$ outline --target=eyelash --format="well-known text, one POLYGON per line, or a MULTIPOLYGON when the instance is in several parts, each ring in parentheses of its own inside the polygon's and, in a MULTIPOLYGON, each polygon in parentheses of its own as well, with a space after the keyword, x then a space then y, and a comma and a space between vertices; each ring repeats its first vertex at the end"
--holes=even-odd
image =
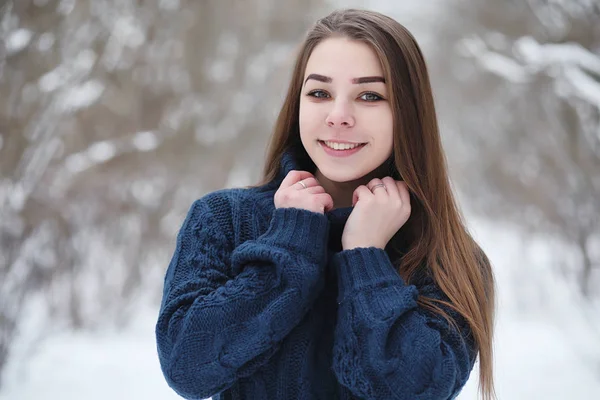
MULTIPOLYGON (((373 100, 363 100, 366 102, 375 102, 384 100, 384 98, 376 93, 374 92, 366 92, 361 95, 361 97, 367 95, 372 95, 377 97, 377 99, 373 100)), ((321 90, 313 90, 306 95, 312 97, 319 99, 323 99, 324 97, 317 96, 314 94, 319 93, 326 93, 325 91, 321 90)))

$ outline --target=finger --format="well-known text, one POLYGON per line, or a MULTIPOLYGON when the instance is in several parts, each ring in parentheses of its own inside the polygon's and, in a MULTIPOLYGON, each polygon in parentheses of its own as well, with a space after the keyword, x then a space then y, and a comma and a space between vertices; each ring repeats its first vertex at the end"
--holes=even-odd
POLYGON ((396 185, 402 201, 402 203, 410 206, 410 194, 407 185, 404 181, 396 181, 396 185))
POLYGON ((377 178, 375 178, 371 180, 365 185, 371 192, 374 186, 382 182, 381 181, 381 180, 377 178))
POLYGON ((298 182, 298 181, 309 178, 314 176, 310 173, 311 172, 305 171, 291 170, 283 180, 280 186, 281 187, 285 188, 290 187, 298 182))
POLYGON ((334 205, 332 197, 328 194, 327 193, 324 193, 320 194, 315 195, 324 206, 324 211, 329 211, 334 208, 333 207, 334 205))
POLYGON ((319 184, 315 177, 311 177, 309 178, 308 178, 300 180, 297 182, 295 183, 297 184, 300 182, 304 183, 304 185, 308 188, 316 186, 320 185, 319 184))
POLYGON ((388 196, 387 187, 382 181, 381 179, 375 178, 370 181, 367 185, 369 189, 377 198, 386 197, 388 196), (378 186, 376 185, 381 185, 382 184, 385 186, 378 186))
POLYGON ((364 198, 368 196, 372 196, 373 194, 366 186, 362 185, 358 187, 357 187, 353 193, 353 198, 352 203, 354 207, 358 201, 362 198, 364 198))
POLYGON ((307 188, 306 191, 312 194, 318 194, 325 193, 325 189, 321 186, 313 186, 307 188))
POLYGON ((396 196, 400 198, 401 198, 396 182, 393 178, 388 176, 383 178, 382 181, 386 186, 387 191, 390 196, 396 196))

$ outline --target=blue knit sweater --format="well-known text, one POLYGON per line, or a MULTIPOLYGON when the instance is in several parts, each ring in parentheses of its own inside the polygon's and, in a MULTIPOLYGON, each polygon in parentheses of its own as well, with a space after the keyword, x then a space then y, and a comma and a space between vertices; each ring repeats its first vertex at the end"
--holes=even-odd
POLYGON ((444 319, 419 307, 416 301, 418 295, 446 299, 430 279, 424 278, 408 286, 393 267, 389 253, 379 248, 360 248, 342 251, 341 240, 344 225, 353 208, 341 208, 322 214, 295 208, 274 208, 273 196, 283 178, 291 169, 308 169, 297 161, 290 151, 283 158, 280 174, 276 180, 259 188, 226 189, 211 193, 194 202, 177 236, 176 249, 166 272, 162 302, 156 328, 158 353, 163 373, 169 385, 186 399, 278 399, 453 399, 466 382, 474 365, 476 352, 470 331, 463 319, 447 310, 459 322, 460 333, 451 328, 444 319))

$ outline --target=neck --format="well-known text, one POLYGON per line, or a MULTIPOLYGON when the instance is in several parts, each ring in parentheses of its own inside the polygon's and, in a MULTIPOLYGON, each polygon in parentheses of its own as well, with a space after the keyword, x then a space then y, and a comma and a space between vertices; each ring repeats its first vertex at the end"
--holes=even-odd
POLYGON ((380 169, 375 170, 368 174, 356 180, 344 182, 339 182, 333 181, 324 176, 318 168, 315 173, 315 177, 328 194, 332 197, 334 204, 334 209, 349 207, 353 206, 352 202, 354 190, 361 185, 367 185, 373 178, 382 178, 385 176, 380 169))

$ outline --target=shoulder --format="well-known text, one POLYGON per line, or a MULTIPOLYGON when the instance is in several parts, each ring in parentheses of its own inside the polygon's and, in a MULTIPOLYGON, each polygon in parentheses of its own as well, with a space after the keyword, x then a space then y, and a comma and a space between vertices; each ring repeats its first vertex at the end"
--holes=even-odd
POLYGON ((247 220, 254 216, 263 214, 266 216, 270 215, 274 207, 273 198, 275 191, 268 186, 258 186, 256 187, 232 188, 221 189, 206 194, 194 201, 190 209, 189 214, 201 219, 210 219, 219 226, 221 230, 228 233, 233 231, 235 227, 240 225, 240 221, 247 220))
POLYGON ((193 206, 198 207, 206 207, 214 214, 231 214, 250 206, 254 208, 268 208, 272 202, 275 191, 263 186, 257 187, 231 188, 222 189, 212 192, 206 194, 194 202, 193 206))
POLYGON ((230 215, 233 209, 237 208, 242 203, 246 200, 249 195, 245 189, 235 188, 228 188, 210 192, 195 200, 192 205, 191 209, 196 212, 203 213, 210 213, 216 216, 223 215, 230 215))

